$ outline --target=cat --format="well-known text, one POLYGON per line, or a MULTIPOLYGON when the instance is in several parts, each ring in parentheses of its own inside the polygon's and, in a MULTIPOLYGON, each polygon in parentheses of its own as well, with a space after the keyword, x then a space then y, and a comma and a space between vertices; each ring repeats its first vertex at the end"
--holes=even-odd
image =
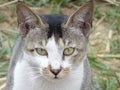
POLYGON ((20 34, 18 39, 13 49, 13 51, 11 57, 8 71, 7 82, 6 90, 95 90, 94 86, 93 86, 91 74, 91 70, 88 58, 87 57, 87 44, 92 25, 93 9, 93 3, 94 2, 90 1, 83 5, 77 10, 69 17, 64 15, 57 14, 49 15, 38 15, 33 12, 29 7, 19 0, 17 3, 17 17, 19 32, 20 34))

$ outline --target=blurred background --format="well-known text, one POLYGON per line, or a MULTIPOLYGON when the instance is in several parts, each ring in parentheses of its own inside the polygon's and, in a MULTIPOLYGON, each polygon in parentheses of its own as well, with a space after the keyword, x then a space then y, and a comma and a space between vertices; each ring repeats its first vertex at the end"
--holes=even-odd
MULTIPOLYGON (((93 75, 95 87, 99 90, 120 90, 120 0, 95 0, 94 16, 93 21, 93 26, 90 37, 88 45, 88 57, 89 57, 92 68, 93 75)), ((16 15, 16 4, 17 0, 0 0, 0 90, 4 90, 7 70, 12 49, 15 42, 19 34, 18 33, 16 15)), ((58 13, 66 15, 70 15, 81 6, 81 5, 90 0, 21 0, 25 3, 32 9, 37 13, 42 14, 54 14, 58 13)))

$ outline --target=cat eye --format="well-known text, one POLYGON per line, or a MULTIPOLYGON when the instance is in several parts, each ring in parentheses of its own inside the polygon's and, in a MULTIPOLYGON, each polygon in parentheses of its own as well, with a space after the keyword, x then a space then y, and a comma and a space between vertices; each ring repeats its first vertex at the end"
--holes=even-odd
POLYGON ((44 49, 40 48, 36 48, 36 50, 39 55, 44 55, 42 56, 47 55, 47 51, 44 49))
POLYGON ((63 55, 64 54, 66 56, 72 55, 75 50, 76 49, 71 47, 69 48, 64 49, 63 55))

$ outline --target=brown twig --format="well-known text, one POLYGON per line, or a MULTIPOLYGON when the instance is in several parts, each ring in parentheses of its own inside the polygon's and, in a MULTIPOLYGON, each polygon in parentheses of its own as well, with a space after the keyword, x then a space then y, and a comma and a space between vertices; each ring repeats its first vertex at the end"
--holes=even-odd
POLYGON ((8 33, 9 32, 14 33, 18 33, 18 32, 15 27, 15 30, 12 29, 0 28, 0 32, 3 33, 8 33))
POLYGON ((98 21, 97 22, 95 25, 96 27, 105 19, 106 15, 105 15, 98 21))
POLYGON ((109 54, 97 54, 96 57, 103 58, 120 58, 120 54, 115 55, 109 54))
POLYGON ((0 8, 4 7, 11 4, 15 3, 19 0, 13 0, 15 1, 8 2, 1 5, 0 4, 0 8))
POLYGON ((2 78, 0 78, 0 81, 5 81, 6 79, 6 77, 2 78))
POLYGON ((3 83, 0 87, 0 90, 3 90, 5 88, 6 84, 5 82, 4 85, 3 83))
POLYGON ((111 4, 118 6, 118 2, 115 0, 103 0, 111 4))
POLYGON ((77 9, 80 7, 72 3, 70 3, 71 6, 77 9))
POLYGON ((5 72, 0 72, 0 76, 4 76, 8 73, 5 72))
POLYGON ((111 29, 108 34, 108 39, 106 47, 106 52, 110 52, 110 40, 112 39, 113 31, 111 29))

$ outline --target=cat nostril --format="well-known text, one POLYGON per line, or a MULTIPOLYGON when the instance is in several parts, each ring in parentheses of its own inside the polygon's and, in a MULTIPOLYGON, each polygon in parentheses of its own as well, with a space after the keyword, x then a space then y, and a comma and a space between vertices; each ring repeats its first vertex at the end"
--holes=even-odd
POLYGON ((50 69, 50 70, 54 75, 58 75, 60 73, 61 69, 50 69))

